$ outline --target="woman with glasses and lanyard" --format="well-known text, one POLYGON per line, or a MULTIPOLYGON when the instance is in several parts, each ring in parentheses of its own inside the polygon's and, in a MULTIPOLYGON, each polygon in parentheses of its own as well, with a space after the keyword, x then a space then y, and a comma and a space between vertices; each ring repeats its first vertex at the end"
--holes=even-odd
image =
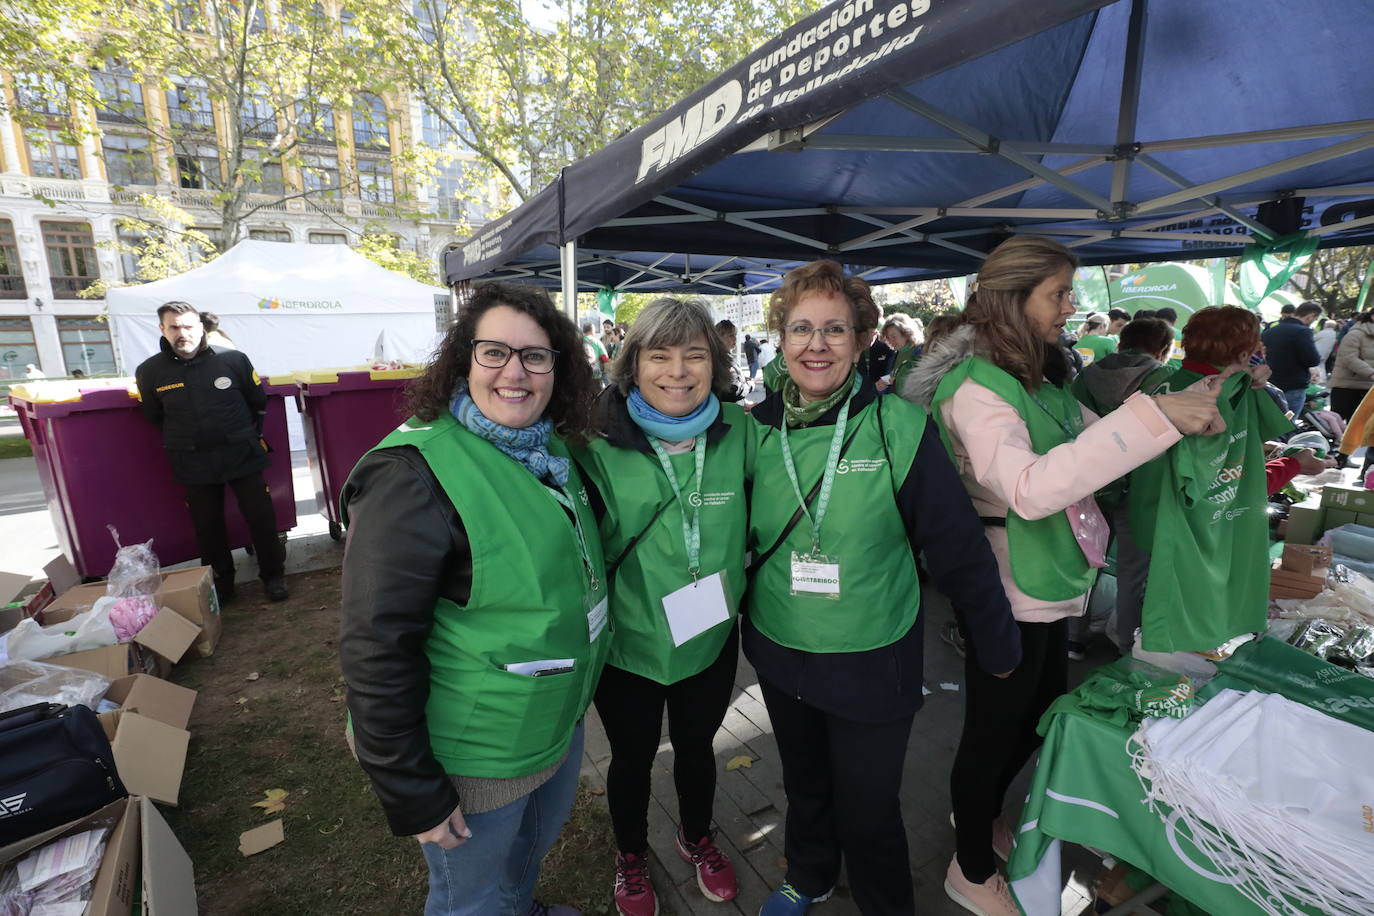
POLYGON ((356 753, 396 834, 416 836, 431 871, 426 916, 576 914, 570 906, 548 907, 532 899, 540 862, 563 828, 574 798, 582 753, 582 723, 610 644, 604 564, 590 492, 564 445, 584 437, 593 388, 579 333, 542 290, 496 283, 478 286, 425 373, 407 392, 412 417, 358 462, 341 495, 349 533, 343 567, 340 652, 356 753))
POLYGON ((734 682, 738 653, 737 611, 744 586, 746 506, 744 474, 747 419, 741 407, 720 400, 731 389, 730 354, 715 331, 710 310, 701 300, 661 298, 647 305, 630 328, 611 373, 611 385, 596 401, 593 423, 600 435, 575 454, 607 502, 601 528, 611 592, 612 648, 594 700, 612 751, 607 780, 607 797, 617 842, 614 900, 622 916, 653 916, 659 907, 647 870, 650 770, 659 748, 666 706, 680 821, 675 843, 678 854, 693 866, 699 891, 713 903, 733 899, 738 891, 733 865, 715 844, 711 827, 716 771, 712 740, 724 719, 734 682))
POLYGON ((907 389, 918 403, 927 404, 985 527, 1020 633, 1023 661, 1009 679, 988 677, 987 647, 977 632, 966 632, 965 721, 950 780, 957 851, 947 870, 945 890, 954 901, 973 913, 1007 916, 1020 914, 993 856, 1008 857, 1012 835, 1001 815, 1006 789, 1041 742, 1035 728, 1044 710, 1067 689, 1067 618, 1082 615, 1107 547, 1107 524, 1093 499, 1094 492, 1169 449, 1184 434, 1198 433, 1220 423, 1214 392, 1192 391, 1153 398, 1137 392, 1101 419, 1080 405, 1069 389, 1068 352, 1058 344, 1066 321, 1074 312, 1073 275, 1079 261, 1058 241, 1019 235, 1000 244, 983 262, 959 327, 925 354, 907 389))
POLYGON ((749 544, 754 556, 741 644, 757 672, 780 754, 788 806, 785 832, 786 880, 763 904, 763 916, 801 914, 832 891, 844 859, 854 900, 864 914, 914 914, 913 886, 899 792, 909 734, 922 698, 924 621, 917 570, 918 554, 938 587, 988 651, 982 660, 989 675, 1005 675, 1020 662, 1019 639, 980 523, 926 413, 897 398, 882 398, 854 369, 879 317, 867 284, 832 261, 819 261, 790 271, 770 303, 769 324, 782 333, 786 373, 780 388, 754 408, 749 544))

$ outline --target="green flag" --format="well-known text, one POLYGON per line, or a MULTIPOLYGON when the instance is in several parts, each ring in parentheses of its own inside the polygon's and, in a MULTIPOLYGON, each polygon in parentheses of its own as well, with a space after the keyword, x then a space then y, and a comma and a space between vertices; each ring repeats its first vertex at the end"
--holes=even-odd
POLYGON ((1320 244, 1320 238, 1300 232, 1275 240, 1268 245, 1252 243, 1245 247, 1240 268, 1239 283, 1241 296, 1247 307, 1255 310, 1265 298, 1282 287, 1292 276, 1305 265, 1320 244))

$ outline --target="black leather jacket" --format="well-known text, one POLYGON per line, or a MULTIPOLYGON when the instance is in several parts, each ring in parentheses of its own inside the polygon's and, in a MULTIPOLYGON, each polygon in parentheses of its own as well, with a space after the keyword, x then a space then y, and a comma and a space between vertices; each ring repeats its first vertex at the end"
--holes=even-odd
POLYGON ((142 362, 135 371, 143 415, 160 428, 175 480, 184 484, 210 484, 236 479, 266 467, 270 460, 260 437, 268 399, 248 357, 239 351, 205 345, 189 360, 178 356, 164 338, 159 353, 142 362))

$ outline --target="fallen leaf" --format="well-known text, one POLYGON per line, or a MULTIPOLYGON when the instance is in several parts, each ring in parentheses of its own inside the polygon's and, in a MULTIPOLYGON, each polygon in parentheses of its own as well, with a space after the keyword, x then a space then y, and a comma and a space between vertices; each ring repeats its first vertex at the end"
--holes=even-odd
POLYGON ((284 810, 284 799, 290 794, 284 789, 270 789, 265 791, 265 799, 252 803, 252 807, 261 807, 265 814, 273 814, 284 810))
POLYGON ((343 698, 344 697, 337 695, 329 697, 329 701, 332 703, 337 703, 342 702, 343 698))
POLYGON ((343 823, 343 817, 341 816, 335 824, 327 828, 317 828, 322 835, 330 835, 339 830, 343 823))
POLYGON ((236 705, 242 706, 248 703, 248 697, 240 697, 235 701, 236 705))
POLYGON ((752 762, 754 758, 748 755, 741 755, 733 758, 727 762, 724 769, 728 772, 742 768, 752 768, 752 762))
POLYGON ((594 786, 589 789, 590 794, 597 796, 601 796, 606 794, 606 788, 599 786, 594 786))
POLYGON ((260 673, 255 671, 246 676, 245 680, 250 681, 257 681, 260 677, 260 673))

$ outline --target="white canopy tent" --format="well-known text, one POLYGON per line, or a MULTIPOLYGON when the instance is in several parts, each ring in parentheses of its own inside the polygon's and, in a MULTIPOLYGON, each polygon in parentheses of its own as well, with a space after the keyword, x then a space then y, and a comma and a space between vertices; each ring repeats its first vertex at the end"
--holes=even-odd
POLYGON ((435 295, 447 302, 448 290, 426 285, 377 265, 346 246, 244 241, 204 266, 165 280, 110 290, 106 295, 112 333, 121 370, 130 375, 140 362, 158 351, 160 338, 156 309, 166 301, 181 300, 221 317, 221 330, 250 357, 262 377, 299 370, 356 366, 372 360, 380 337, 384 342, 385 360, 424 361, 437 343, 435 295))

